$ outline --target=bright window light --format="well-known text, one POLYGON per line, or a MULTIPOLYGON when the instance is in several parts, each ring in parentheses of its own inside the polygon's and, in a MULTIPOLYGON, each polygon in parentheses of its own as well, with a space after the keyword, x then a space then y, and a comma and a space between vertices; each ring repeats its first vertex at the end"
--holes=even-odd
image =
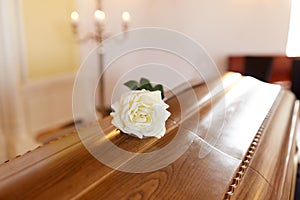
POLYGON ((292 0, 291 4, 290 23, 289 28, 287 45, 286 50, 286 55, 289 57, 300 57, 300 0, 292 0))

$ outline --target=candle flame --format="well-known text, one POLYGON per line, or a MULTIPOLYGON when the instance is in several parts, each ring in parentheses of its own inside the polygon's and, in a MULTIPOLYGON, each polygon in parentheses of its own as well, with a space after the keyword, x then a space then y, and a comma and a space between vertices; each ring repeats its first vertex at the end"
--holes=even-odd
POLYGON ((95 18, 97 22, 103 22, 105 20, 106 16, 104 12, 100 10, 96 10, 94 13, 95 18))
POLYGON ((77 11, 73 11, 70 16, 73 22, 77 22, 79 19, 79 15, 77 11))
POLYGON ((130 13, 126 11, 122 13, 122 16, 123 22, 129 22, 130 20, 130 13))

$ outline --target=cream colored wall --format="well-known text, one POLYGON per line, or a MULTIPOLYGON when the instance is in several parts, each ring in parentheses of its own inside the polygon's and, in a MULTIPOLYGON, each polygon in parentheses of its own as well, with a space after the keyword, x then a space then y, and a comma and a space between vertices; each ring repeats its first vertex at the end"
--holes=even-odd
MULTIPOLYGON (((285 54, 289 23, 290 5, 290 0, 245 0, 241 1, 235 0, 188 0, 184 1, 180 0, 126 0, 122 1, 118 0, 103 0, 103 9, 106 14, 105 32, 113 34, 121 33, 121 15, 123 11, 129 11, 131 15, 130 29, 145 27, 159 27, 171 29, 185 34, 193 39, 204 47, 222 72, 227 70, 227 59, 229 55, 236 54, 285 54)), ((86 0, 88 3, 82 1, 80 8, 84 7, 86 12, 81 12, 87 18, 83 22, 87 27, 84 31, 91 30, 94 20, 87 17, 93 17, 94 6, 91 3, 95 0, 86 0)), ((106 80, 111 82, 106 84, 111 88, 106 90, 106 104, 109 105, 112 88, 115 86, 113 81, 119 78, 117 73, 111 73, 115 78, 107 74, 106 80)), ((156 74, 161 80, 174 78, 164 74, 156 74)), ((82 50, 85 59, 91 49, 86 45, 87 48, 82 50)), ((126 70, 124 63, 122 63, 122 70, 126 70)), ((170 64, 175 60, 171 57, 170 64)), ((178 62, 177 66, 182 67, 178 62)), ((130 70, 129 66, 126 71, 130 70)))
POLYGON ((29 79, 33 79, 42 77, 55 75, 72 71, 75 71, 78 67, 80 63, 79 59, 78 44, 75 40, 70 23, 70 14, 75 8, 75 1, 65 0, 23 0, 22 3, 24 24, 25 46, 28 73, 29 79))
POLYGON ((231 54, 285 54, 286 43, 289 23, 290 5, 290 0, 277 0, 275 1, 267 0, 188 0, 184 1, 180 0, 126 0, 122 1, 116 0, 104 0, 102 4, 107 15, 107 29, 111 32, 117 32, 119 28, 120 13, 127 9, 131 14, 131 28, 138 27, 159 27, 168 28, 179 31, 191 37, 205 47, 216 63, 221 70, 225 70, 227 63, 227 56, 231 54))

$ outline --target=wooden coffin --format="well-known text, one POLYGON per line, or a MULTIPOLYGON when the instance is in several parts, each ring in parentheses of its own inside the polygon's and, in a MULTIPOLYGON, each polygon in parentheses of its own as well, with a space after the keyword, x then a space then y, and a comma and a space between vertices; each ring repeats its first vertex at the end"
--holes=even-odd
POLYGON ((196 86, 192 89, 176 91, 177 98, 169 96, 167 102, 170 106, 169 110, 172 114, 167 123, 167 133, 162 139, 148 138, 142 140, 121 133, 112 126, 110 117, 106 118, 100 122, 106 138, 100 138, 96 128, 99 124, 95 122, 80 128, 88 133, 93 133, 80 138, 76 132, 69 134, 14 159, 0 165, 0 199, 134 199, 202 199, 206 200, 221 199, 293 199, 297 161, 296 152, 295 133, 299 109, 299 105, 291 92, 283 90, 278 86, 264 83, 250 77, 244 77, 234 73, 227 73, 221 80, 215 80, 209 89, 203 84, 196 86), (171 163, 162 168, 146 172, 139 171, 147 161, 142 160, 134 163, 138 166, 125 167, 138 156, 165 149, 178 135, 181 137, 179 143, 171 148, 166 155, 160 154, 149 161, 157 165, 185 148, 182 154, 171 163), (133 153, 133 157, 124 160, 122 157, 112 156, 111 161, 119 167, 108 167, 89 153, 94 149, 103 150, 109 154, 111 150, 108 142, 119 148, 133 153), (92 149, 87 150, 84 145, 88 142, 92 149), (197 99, 196 103, 191 100, 195 94, 197 99))

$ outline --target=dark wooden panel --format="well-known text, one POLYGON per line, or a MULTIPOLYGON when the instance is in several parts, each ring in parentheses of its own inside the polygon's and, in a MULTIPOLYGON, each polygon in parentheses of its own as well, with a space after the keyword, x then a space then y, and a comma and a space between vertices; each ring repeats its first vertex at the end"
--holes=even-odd
POLYGON ((291 74, 292 62, 294 58, 286 57, 288 56, 278 55, 232 55, 228 57, 228 71, 238 72, 244 75, 245 75, 246 58, 250 56, 255 58, 272 57, 273 59, 272 63, 270 76, 268 82, 274 83, 275 82, 290 82, 291 80, 291 74))
POLYGON ((239 73, 244 74, 245 70, 245 56, 229 56, 228 59, 228 71, 237 72, 239 73))
POLYGON ((270 82, 287 81, 291 81, 291 69, 293 58, 291 58, 284 56, 275 56, 273 60, 272 71, 271 70, 270 82))

